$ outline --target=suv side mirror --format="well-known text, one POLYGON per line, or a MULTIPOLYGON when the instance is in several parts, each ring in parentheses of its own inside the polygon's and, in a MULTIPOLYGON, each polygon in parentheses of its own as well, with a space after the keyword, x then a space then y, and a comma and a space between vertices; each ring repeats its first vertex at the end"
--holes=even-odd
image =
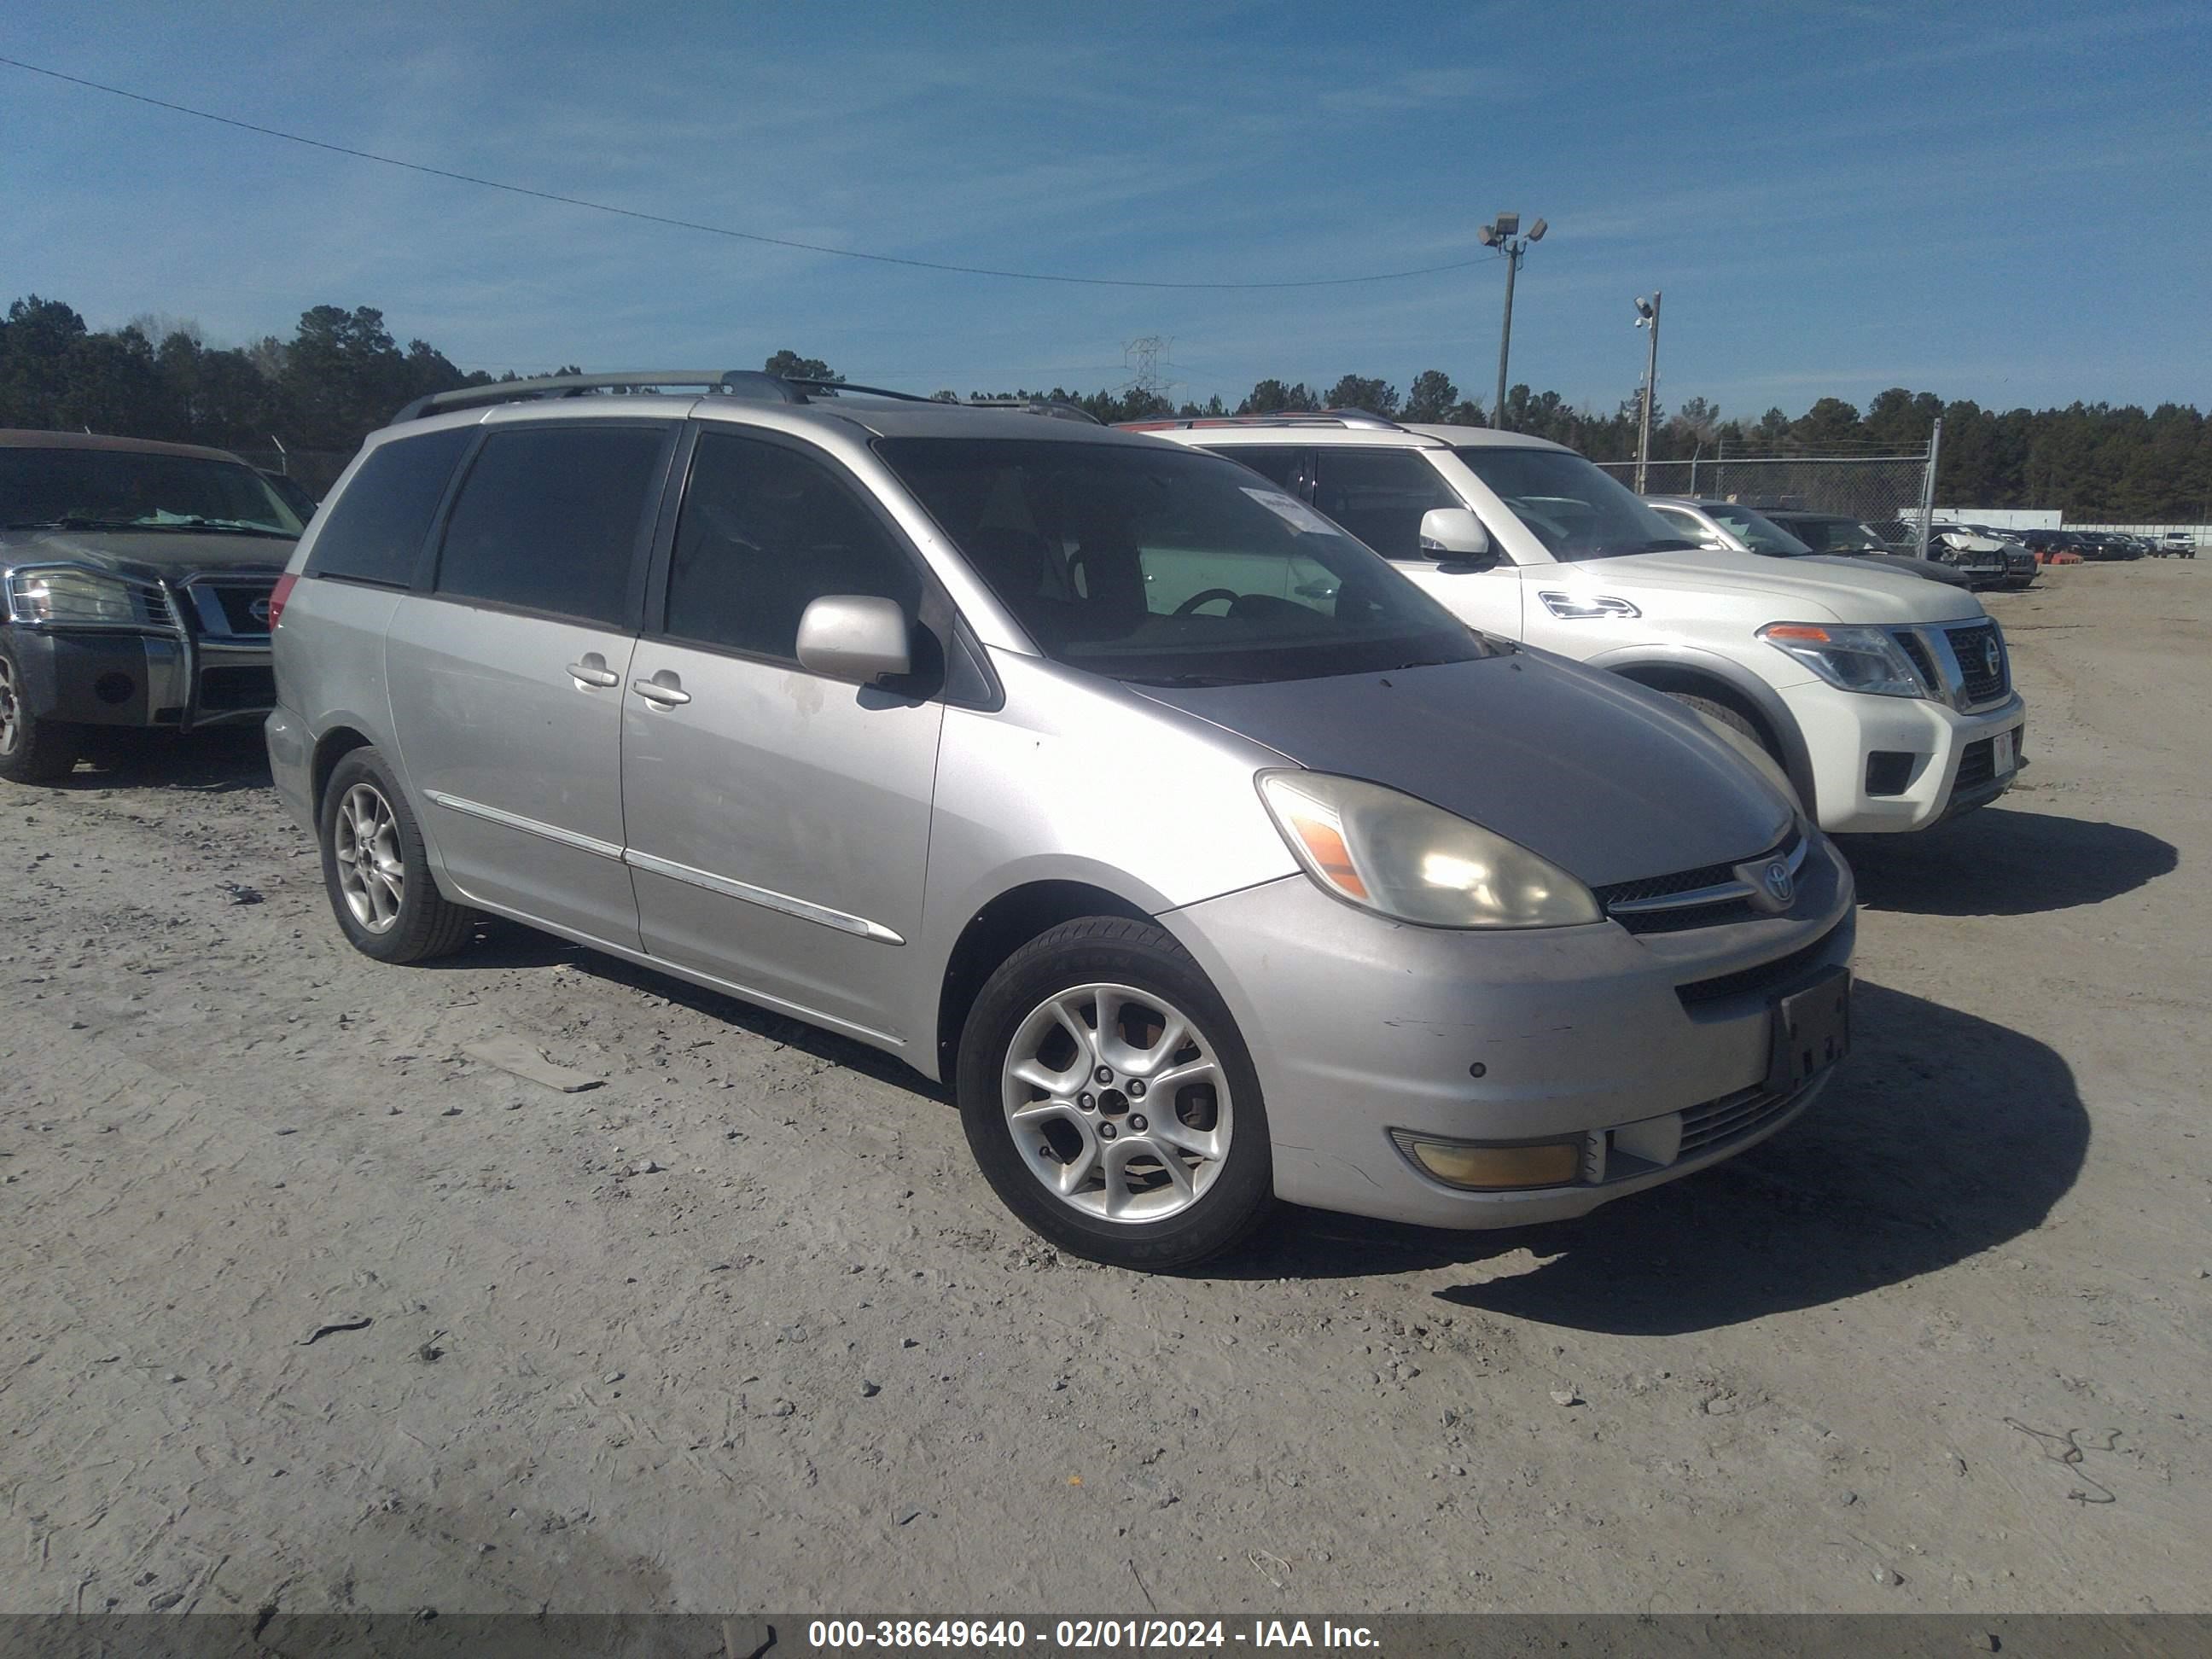
POLYGON ((909 626, 902 609, 890 599, 854 595, 828 595, 811 600, 802 615, 797 634, 796 653, 801 667, 825 678, 868 685, 888 677, 905 676, 912 672, 909 626))
POLYGON ((1417 544, 1421 556, 1442 562, 1496 562, 1488 532, 1474 511, 1464 507, 1442 507, 1425 511, 1419 527, 1417 544))

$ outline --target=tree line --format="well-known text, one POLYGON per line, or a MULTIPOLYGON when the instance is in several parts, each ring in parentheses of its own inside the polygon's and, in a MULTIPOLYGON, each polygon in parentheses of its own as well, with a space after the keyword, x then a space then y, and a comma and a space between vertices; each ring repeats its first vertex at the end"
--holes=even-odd
MULTIPOLYGON (((246 453, 269 465, 282 451, 310 489, 325 488, 366 435, 415 397, 519 377, 464 371, 425 340, 398 343, 376 308, 319 306, 302 313, 293 335, 232 348, 213 345, 193 321, 146 313, 114 329, 94 331, 66 303, 32 295, 15 301, 0 323, 0 427, 73 429, 206 444, 246 453)), ((2212 424, 2197 408, 2074 403, 2063 409, 1999 410, 1894 387, 1879 393, 1863 410, 1838 398, 1821 398, 1795 419, 1772 407, 1754 420, 1728 418, 1709 400, 1692 397, 1674 410, 1654 405, 1651 454, 1655 461, 1817 453, 1923 453, 1936 418, 1944 420, 1936 493, 1943 502, 1981 507, 2059 507, 2075 522, 2212 522, 2212 424)), ((1327 388, 1267 378, 1237 404, 1175 402, 1142 387, 972 392, 969 396, 1066 398, 1103 421, 1357 409, 1405 421, 1488 425, 1491 412, 1433 368, 1399 386, 1385 379, 1346 374, 1327 388)), ((1504 423, 1607 462, 1634 459, 1641 418, 1641 388, 1603 413, 1522 384, 1510 389, 1504 423)), ((827 362, 785 349, 766 359, 766 369, 796 378, 837 379, 827 362)))

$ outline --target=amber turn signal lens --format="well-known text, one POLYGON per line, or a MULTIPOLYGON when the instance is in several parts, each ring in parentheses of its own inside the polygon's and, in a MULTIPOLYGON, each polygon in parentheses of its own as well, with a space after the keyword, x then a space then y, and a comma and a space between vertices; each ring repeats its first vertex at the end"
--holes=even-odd
POLYGON ((1582 1139, 1536 1145, 1489 1146, 1402 1137, 1401 1142, 1425 1170, 1447 1184, 1473 1189, 1496 1189, 1571 1185, 1580 1174, 1582 1139))

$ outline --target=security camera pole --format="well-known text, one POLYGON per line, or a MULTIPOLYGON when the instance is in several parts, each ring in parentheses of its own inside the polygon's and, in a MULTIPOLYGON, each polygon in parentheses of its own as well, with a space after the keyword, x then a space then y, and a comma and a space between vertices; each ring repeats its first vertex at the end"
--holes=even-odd
POLYGON ((1479 235, 1482 246, 1496 248, 1505 257, 1508 264, 1496 399, 1491 416, 1493 427, 1504 428, 1514 285, 1518 266, 1529 244, 1540 240, 1547 229, 1547 222, 1540 218, 1531 226, 1525 237, 1518 237, 1519 214, 1500 212, 1494 222, 1481 228, 1479 235))
POLYGON ((1639 295, 1634 302, 1638 312, 1637 328, 1649 327, 1650 334, 1647 366, 1641 403, 1641 419, 1635 482, 1636 493, 1642 495, 1645 489, 1656 379, 1656 353, 1659 327, 1661 294, 1656 289, 1648 302, 1639 295))

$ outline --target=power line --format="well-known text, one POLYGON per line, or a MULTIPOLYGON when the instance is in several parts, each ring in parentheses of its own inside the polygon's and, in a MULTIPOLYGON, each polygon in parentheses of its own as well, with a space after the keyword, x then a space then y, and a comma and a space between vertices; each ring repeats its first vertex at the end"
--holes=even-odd
POLYGON ((687 220, 496 180, 334 143, 196 108, 0 55, 0 63, 33 74, 213 123, 341 155, 472 185, 640 221, 754 243, 854 260, 948 273, 1047 283, 1140 289, 1223 291, 1317 289, 1396 281, 1467 269, 1488 261, 1479 258, 1412 269, 1346 276, 1259 282, 1159 281, 1038 272, 945 263, 817 244, 687 220))

